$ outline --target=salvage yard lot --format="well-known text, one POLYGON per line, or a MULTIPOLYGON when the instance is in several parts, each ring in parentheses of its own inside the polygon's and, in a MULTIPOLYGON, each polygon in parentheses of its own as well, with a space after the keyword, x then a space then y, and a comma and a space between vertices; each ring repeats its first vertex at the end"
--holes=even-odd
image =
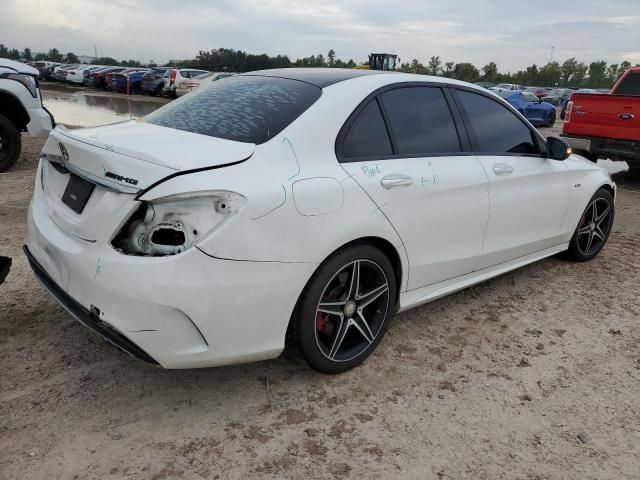
POLYGON ((595 261, 577 265, 554 257, 397 316, 378 350, 359 368, 339 376, 324 376, 287 357, 261 363, 204 370, 166 371, 143 364, 123 354, 77 323, 38 286, 21 251, 26 232, 26 213, 42 141, 23 136, 23 155, 14 169, 0 177, 0 253, 14 258, 14 266, 0 292, 0 479, 205 478, 387 478, 632 479, 640 472, 640 343, 638 286, 640 279, 640 180, 637 174, 626 174, 618 194, 616 223, 609 243, 595 261))

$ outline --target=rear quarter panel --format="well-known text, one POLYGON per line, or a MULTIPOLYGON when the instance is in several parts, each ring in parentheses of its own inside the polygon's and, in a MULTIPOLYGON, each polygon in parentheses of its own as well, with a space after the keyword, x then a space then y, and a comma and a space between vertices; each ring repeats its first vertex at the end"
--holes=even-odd
POLYGON ((319 264, 338 248, 356 239, 370 236, 382 238, 395 247, 402 261, 403 272, 408 272, 405 250, 400 239, 389 221, 358 184, 338 163, 335 153, 335 140, 342 125, 360 102, 371 91, 387 81, 370 76, 363 78, 362 90, 350 88, 349 82, 343 82, 325 89, 320 99, 292 124, 266 143, 258 145, 253 156, 245 162, 234 166, 175 177, 148 192, 145 198, 170 194, 175 192, 224 189, 237 192, 247 197, 246 207, 217 230, 198 246, 209 255, 226 259, 279 262, 306 262, 319 264))

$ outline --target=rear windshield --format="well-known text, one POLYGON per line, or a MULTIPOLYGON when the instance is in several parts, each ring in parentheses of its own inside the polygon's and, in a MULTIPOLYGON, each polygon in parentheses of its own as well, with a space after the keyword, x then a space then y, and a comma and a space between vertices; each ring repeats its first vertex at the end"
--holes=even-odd
POLYGON ((278 134, 314 103, 321 96, 321 89, 305 82, 281 78, 254 76, 232 76, 212 83, 206 88, 197 90, 157 110, 145 118, 146 122, 161 126, 235 141, 262 144, 278 134))
POLYGON ((640 73, 632 73, 626 77, 622 83, 618 88, 616 92, 617 95, 640 95, 640 73))

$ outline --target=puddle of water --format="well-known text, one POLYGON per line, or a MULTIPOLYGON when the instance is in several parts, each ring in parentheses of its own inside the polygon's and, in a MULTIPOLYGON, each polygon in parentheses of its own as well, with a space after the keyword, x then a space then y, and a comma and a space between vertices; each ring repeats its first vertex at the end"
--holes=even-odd
POLYGON ((83 127, 91 127, 119 122, 144 116, 163 106, 163 102, 143 101, 132 98, 113 97, 81 94, 66 95, 44 94, 43 104, 54 116, 56 123, 72 126, 83 127))

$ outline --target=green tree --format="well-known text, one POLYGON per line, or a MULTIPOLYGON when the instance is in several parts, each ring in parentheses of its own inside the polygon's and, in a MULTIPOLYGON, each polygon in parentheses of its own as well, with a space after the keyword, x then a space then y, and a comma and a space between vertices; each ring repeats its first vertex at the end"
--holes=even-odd
POLYGON ((538 79, 538 83, 542 86, 550 86, 554 87, 559 85, 561 80, 562 74, 561 67, 559 63, 554 61, 548 63, 539 70, 538 79))
POLYGON ((19 61, 20 59, 20 53, 18 49, 17 49, 14 48, 9 51, 8 58, 10 59, 19 61))
POLYGON ((624 72, 630 68, 631 68, 631 64, 630 62, 625 60, 626 61, 621 62, 621 63, 618 70, 618 75, 616 79, 616 81, 621 77, 624 72))
POLYGON ((47 60, 54 62, 62 62, 63 60, 63 55, 55 48, 51 48, 47 54, 47 60))
POLYGON ((612 85, 616 82, 620 75, 619 68, 618 64, 610 64, 607 69, 606 76, 610 85, 612 85))
POLYGON ((429 61, 428 64, 428 68, 427 70, 430 75, 434 75, 434 76, 438 75, 441 71, 441 64, 442 64, 441 60, 439 56, 432 56, 429 61))
POLYGON ((445 67, 443 73, 443 74, 445 77, 449 77, 452 75, 454 68, 454 62, 447 62, 445 63, 445 67))
POLYGON ((480 75, 479 71, 473 64, 466 62, 462 62, 460 63, 456 63, 453 71, 452 78, 468 82, 472 82, 477 81, 480 75))
POLYGON ((575 73, 571 77, 570 86, 577 87, 581 86, 585 83, 585 79, 588 69, 587 65, 582 62, 579 62, 576 67, 575 73))
POLYGON ((22 56, 25 62, 26 61, 31 61, 33 60, 32 55, 30 48, 29 49, 28 47, 24 49, 22 56))
POLYGON ((66 55, 64 62, 70 64, 76 64, 80 63, 79 59, 78 58, 74 53, 70 52, 66 55))
POLYGON ((498 82, 498 68, 496 62, 490 62, 482 68, 482 77, 484 81, 493 82, 498 82))
POLYGON ((608 78, 606 74, 607 70, 607 65, 606 61, 597 61, 590 63, 588 71, 588 85, 592 88, 603 88, 609 86, 608 78))
POLYGON ((563 86, 569 86, 571 81, 573 77, 577 72, 578 67, 578 63, 574 56, 563 62, 561 69, 562 74, 562 78, 561 82, 563 86))
POLYGON ((130 67, 138 67, 141 65, 140 62, 132 59, 128 59, 130 60, 127 60, 120 62, 121 66, 130 67))
POLYGON ((4 44, 0 44, 0 58, 7 58, 9 54, 9 50, 8 49, 4 44))
POLYGON ((330 49, 327 56, 328 60, 328 64, 331 68, 332 67, 335 65, 336 54, 334 50, 332 49, 330 49))
POLYGON ((37 53, 34 58, 35 61, 42 61, 47 60, 47 55, 44 53, 37 53))
POLYGON ((115 59, 111 57, 99 57, 94 60, 95 64, 100 65, 104 65, 115 66, 119 65, 120 62, 119 62, 115 59))

